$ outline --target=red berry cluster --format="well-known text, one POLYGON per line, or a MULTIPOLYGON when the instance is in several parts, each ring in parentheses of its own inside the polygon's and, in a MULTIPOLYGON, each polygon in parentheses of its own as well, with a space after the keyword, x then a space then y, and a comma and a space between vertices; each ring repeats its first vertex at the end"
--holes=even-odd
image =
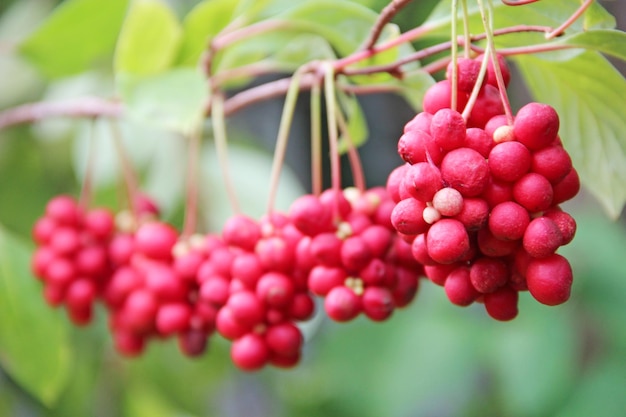
MULTIPOLYGON (((395 169, 389 176, 387 188, 396 204, 391 214, 392 225, 412 246, 412 255, 422 264, 429 279, 442 286, 451 302, 464 307, 476 301, 483 302, 489 315, 498 320, 511 320, 517 315, 518 291, 528 290, 541 304, 554 305, 562 303, 569 298, 572 281, 571 267, 565 258, 554 252, 573 239, 576 227, 575 220, 558 205, 576 195, 580 187, 578 176, 558 136, 559 118, 553 107, 538 103, 527 104, 519 110, 512 124, 508 124, 500 98, 494 69, 491 65, 474 106, 467 119, 451 108, 452 85, 449 79, 438 82, 426 92, 423 104, 424 111, 408 122, 398 143, 398 151, 406 164, 395 169)), ((478 78, 481 58, 458 60, 457 102, 460 107, 464 106, 478 78)), ((505 83, 510 79, 505 60, 500 59, 499 64, 505 83)))
POLYGON ((86 325, 91 321, 94 301, 104 288, 111 269, 108 259, 107 246, 114 232, 114 219, 112 213, 104 209, 85 211, 69 196, 60 196, 51 200, 47 205, 44 216, 37 220, 33 228, 33 239, 39 247, 32 257, 32 267, 35 275, 43 281, 44 289, 44 296, 48 303, 54 306, 64 305, 72 321, 78 325, 86 325))
POLYGON ((412 257, 410 245, 398 237, 389 220, 394 204, 383 187, 362 192, 356 190, 326 191, 319 196, 307 195, 294 202, 289 214, 273 213, 257 221, 242 215, 234 215, 225 224, 220 234, 196 235, 183 239, 174 227, 155 218, 156 208, 147 202, 135 221, 122 212, 116 216, 104 209, 85 211, 69 196, 56 197, 48 203, 45 216, 36 222, 32 235, 39 246, 33 257, 33 271, 44 283, 46 299, 53 306, 65 304, 72 320, 81 325, 90 323, 93 303, 101 299, 107 310, 115 347, 123 355, 136 356, 143 352, 148 341, 177 337, 180 349, 185 355, 196 356, 205 351, 208 339, 215 331, 231 342, 231 359, 243 370, 255 370, 267 365, 290 368, 299 362, 304 339, 297 323, 310 319, 314 312, 314 294, 326 297, 324 305, 329 316, 336 321, 351 320, 361 313, 376 321, 388 319, 396 307, 404 307, 414 298, 424 268, 412 257))
POLYGON ((397 236, 390 222, 390 213, 395 205, 383 188, 375 188, 363 193, 353 189, 340 193, 329 190, 318 196, 308 195, 300 198, 293 203, 290 210, 290 216, 294 224, 306 237, 299 242, 298 253, 311 267, 308 277, 308 288, 316 295, 325 297, 324 306, 329 317, 340 322, 352 320, 362 313, 371 320, 382 321, 390 317, 396 307, 404 307, 414 298, 418 287, 418 279, 423 273, 421 266, 411 257, 409 245, 397 236))

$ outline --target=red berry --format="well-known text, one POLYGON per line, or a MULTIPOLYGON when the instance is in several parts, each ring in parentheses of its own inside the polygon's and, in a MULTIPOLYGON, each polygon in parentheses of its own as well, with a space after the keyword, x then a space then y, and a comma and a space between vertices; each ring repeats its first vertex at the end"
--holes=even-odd
POLYGON ((559 117, 555 110, 550 106, 546 104, 532 102, 527 104, 520 109, 515 117, 514 126, 514 133, 517 140, 528 147, 531 150, 539 150, 544 148, 551 144, 556 138, 559 130, 559 117))
POLYGON ((492 85, 486 84, 483 87, 478 96, 467 123, 468 127, 473 127, 484 128, 485 126, 493 117, 504 113, 504 109, 499 90, 492 85))
POLYGON ((426 235, 426 245, 430 256, 434 261, 445 264, 450 264, 458 261, 469 251, 470 247, 469 237, 465 228, 460 221, 452 219, 442 219, 431 226, 426 235))
POLYGON ((513 186, 513 196, 516 201, 531 213, 539 212, 548 209, 553 203, 553 189, 547 178, 535 173, 528 173, 515 182, 513 186))
POLYGON ((576 196, 579 191, 581 186, 579 177, 577 172, 575 168, 572 168, 568 174, 560 181, 553 186, 553 197, 552 204, 557 205, 569 200, 575 196, 576 196))
MULTIPOLYGON (((452 87, 449 80, 442 80, 430 87, 426 92, 423 99, 422 106, 424 111, 431 114, 435 114, 439 110, 445 108, 451 108, 451 103, 452 87)), ((468 94, 464 93, 457 94, 457 109, 463 109, 467 103, 468 99, 468 94)))
POLYGON ((460 306, 467 306, 473 303, 478 297, 481 294, 475 289, 470 280, 470 271, 468 267, 458 267, 450 272, 445 280, 444 287, 448 299, 454 304, 460 306))
POLYGON ((489 219, 489 229, 496 238, 503 240, 516 240, 522 238, 530 221, 530 217, 527 210, 517 203, 509 201, 501 203, 494 207, 491 212, 489 219))
POLYGON ((539 258, 544 258, 553 254, 563 242, 563 237, 559 228, 554 221, 546 217, 541 216, 532 220, 525 231, 523 238, 523 247, 532 257, 539 258))
POLYGON ((172 303, 161 305, 158 310, 156 317, 156 329, 163 335, 169 335, 182 332, 188 329, 190 323, 192 311, 188 304, 178 302, 180 303, 172 303))
POLYGON ((271 326, 267 330, 265 336, 266 343, 270 350, 280 356, 293 356, 299 353, 303 343, 303 337, 298 327, 289 322, 286 322, 271 326))
POLYGON ((265 314, 265 310, 261 301, 254 293, 247 291, 241 291, 231 295, 227 303, 227 307, 230 309, 235 320, 242 325, 251 328, 262 322, 265 314))
POLYGON ((273 308, 284 308, 290 305, 294 297, 295 289, 293 284, 287 275, 277 272, 268 272, 259 279, 256 289, 256 294, 259 299, 264 302, 266 306, 273 308))
POLYGON ((159 222, 151 222, 142 225, 137 231, 135 235, 135 247, 137 252, 154 259, 168 260, 172 258, 172 249, 178 239, 178 235, 175 229, 171 226, 165 223, 159 222))
POLYGON ((263 367, 269 359, 270 353, 266 343, 262 336, 255 333, 247 333, 233 342, 231 349, 231 358, 234 364, 241 369, 247 371, 254 371, 263 367))
POLYGON ((464 147, 470 148, 476 151, 481 154, 484 158, 488 158, 490 152, 494 145, 493 137, 489 135, 483 129, 477 128, 467 128, 464 143, 464 147))
POLYGON ((514 319, 518 313, 518 300, 519 296, 517 291, 507 286, 500 288, 493 293, 485 294, 483 298, 485 307, 488 314, 493 318, 500 321, 508 321, 514 319))
POLYGON ((392 294, 387 288, 373 286, 365 288, 362 298, 362 308, 365 315, 372 320, 377 321, 383 321, 389 318, 392 314, 395 306, 392 294))
POLYGON ((423 202, 430 202, 437 191, 443 187, 442 178, 440 170, 431 164, 425 162, 421 162, 413 165, 408 168, 405 173, 404 182, 406 189, 412 197, 423 202))
POLYGON ((569 299, 573 277, 572 270, 570 265, 566 258, 558 254, 554 254, 546 258, 532 260, 528 265, 526 272, 526 280, 529 291, 534 298, 541 303, 552 306, 564 303, 569 299))
POLYGON ((402 135, 398 141, 397 147, 399 156, 406 162, 410 164, 431 161, 436 164, 441 163, 442 153, 440 148, 429 133, 427 133, 421 130, 410 130, 402 135))
POLYGON ((425 132, 430 134, 430 128, 431 122, 433 115, 429 113, 425 112, 420 112, 413 117, 410 121, 405 124, 403 132, 405 133, 411 130, 421 130, 425 132))
POLYGON ((339 286, 332 289, 327 295, 324 301, 325 310, 330 318, 336 321, 343 322, 354 319, 360 312, 362 307, 360 297, 355 294, 353 290, 344 286, 339 286))
POLYGON ((553 145, 534 152, 532 156, 532 165, 531 170, 545 177, 551 184, 555 184, 562 180, 572 169, 572 162, 570 157, 566 150, 561 145, 553 145))
POLYGON ((460 113, 451 109, 440 109, 433 115, 430 129, 432 138, 443 150, 447 151, 462 147, 465 141, 466 131, 465 121, 460 113))
POLYGON ((257 242, 261 236, 261 231, 257 222, 243 215, 234 215, 227 220, 222 230, 222 235, 225 243, 229 245, 236 246, 249 251, 253 250, 257 242))
POLYGON ((451 151, 445 156, 441 164, 441 172, 444 183, 458 190, 465 197, 474 197, 480 195, 487 185, 489 178, 489 167, 487 161, 478 152, 468 148, 460 148, 451 151))
POLYGON ((408 235, 415 235, 423 233, 427 230, 429 225, 423 220, 423 212, 426 207, 426 203, 413 198, 409 198, 399 202, 394 208, 391 214, 391 221, 395 229, 399 232, 408 235))
MULTIPOLYGON (((457 90, 470 94, 477 81, 480 72, 481 62, 470 58, 457 58, 457 90)), ((453 62, 450 62, 447 67, 446 72, 446 79, 452 81, 453 62)))
POLYGON ((488 160, 489 167, 492 175, 495 179, 509 182, 513 182, 519 179, 530 169, 531 163, 531 152, 522 144, 515 141, 499 143, 493 147, 489 155, 488 160))
POLYGON ((501 258, 481 257, 474 262, 470 268, 470 279, 472 284, 477 291, 484 294, 493 292, 506 284, 509 276, 509 271, 507 265, 501 258))

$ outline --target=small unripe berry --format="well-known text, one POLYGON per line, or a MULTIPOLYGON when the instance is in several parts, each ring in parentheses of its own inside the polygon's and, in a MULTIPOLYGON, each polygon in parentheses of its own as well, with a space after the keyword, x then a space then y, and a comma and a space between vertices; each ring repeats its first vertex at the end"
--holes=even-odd
POLYGON ((433 207, 442 215, 450 217, 458 215, 463 210, 463 197, 459 191, 450 187, 445 187, 436 192, 432 200, 433 207))

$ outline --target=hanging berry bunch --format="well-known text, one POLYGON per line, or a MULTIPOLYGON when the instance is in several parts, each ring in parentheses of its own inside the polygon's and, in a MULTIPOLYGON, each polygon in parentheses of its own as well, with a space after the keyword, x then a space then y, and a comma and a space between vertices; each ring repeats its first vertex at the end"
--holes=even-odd
MULTIPOLYGON (((495 34, 491 12, 478 0, 485 34, 470 36, 466 16, 464 37, 456 34, 456 18, 451 25, 451 41, 430 47, 386 65, 364 66, 364 62, 432 30, 426 25, 379 44, 382 29, 408 1, 394 1, 383 10, 363 45, 347 57, 302 63, 290 78, 244 91, 228 98, 221 85, 240 75, 237 71, 219 73, 215 57, 230 45, 276 27, 264 21, 253 29, 228 27, 213 39, 201 62, 211 93, 204 104, 233 213, 219 230, 207 232, 196 227, 201 125, 190 134, 184 226, 180 231, 161 217, 156 204, 140 193, 131 165, 117 142, 130 209, 115 214, 112 210, 90 207, 88 191, 78 201, 68 195, 52 198, 31 231, 37 248, 32 257, 32 273, 42 282, 44 298, 53 307, 65 307, 72 322, 83 327, 92 321, 95 303, 102 303, 114 346, 120 354, 131 357, 142 354, 150 343, 176 338, 181 353, 193 357, 204 353, 212 336, 228 340, 232 362, 242 370, 253 371, 269 366, 289 369, 301 361, 305 337, 302 324, 322 315, 337 322, 348 322, 359 317, 376 322, 386 321, 416 298, 422 277, 442 287, 450 302, 461 307, 482 302, 488 315, 503 322, 517 317, 519 293, 527 291, 540 303, 552 306, 568 301, 573 281, 572 266, 557 250, 573 240, 577 223, 560 205, 577 195, 581 182, 560 137, 560 117, 552 106, 532 101, 513 113, 506 92, 511 77, 505 51, 495 49, 494 36, 519 31, 546 32, 546 37, 558 36, 590 6, 587 1, 558 29, 530 26, 506 28, 495 34), (358 86, 351 77, 380 75, 404 78, 403 65, 450 50, 449 55, 419 70, 446 73, 423 94, 422 109, 405 126, 396 148, 404 163, 389 173, 386 186, 367 187, 350 123, 357 118, 347 102, 358 92, 376 92, 376 86, 358 86), (227 163, 226 117, 245 105, 280 93, 286 94, 271 173, 268 207, 259 219, 247 216, 235 197, 227 163), (299 91, 311 90, 311 150, 312 192, 296 199, 284 213, 273 207, 299 91), (331 187, 322 187, 322 118, 327 126, 331 187), (342 145, 351 166, 353 184, 344 185, 340 176, 342 145)), ((123 110, 118 103, 111 103, 94 116, 118 116, 123 110)), ((243 67, 241 73, 260 71, 254 67, 243 67)), ((452 13, 455 17, 457 2, 452 1, 452 13)), ((507 1, 507 5, 531 3, 507 1)))

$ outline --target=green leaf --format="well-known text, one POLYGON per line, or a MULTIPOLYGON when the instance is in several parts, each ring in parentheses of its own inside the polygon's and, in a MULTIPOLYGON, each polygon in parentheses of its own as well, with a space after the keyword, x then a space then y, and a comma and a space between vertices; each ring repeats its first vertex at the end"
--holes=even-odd
POLYGON ((224 28, 231 20, 238 3, 237 1, 229 0, 205 0, 194 7, 185 18, 183 25, 183 36, 182 43, 177 62, 183 65, 193 65, 197 64, 201 54, 207 47, 209 40, 224 28))
POLYGON ((550 414, 557 417, 587 417, 591 415, 606 416, 621 416, 626 408, 626 398, 623 394, 624 380, 626 373, 626 367, 622 351, 618 354, 593 363, 578 379, 577 388, 572 392, 570 399, 558 413, 550 414))
POLYGON ((369 131, 365 116, 360 104, 356 96, 350 96, 340 93, 338 96, 338 100, 343 113, 347 121, 347 125, 349 138, 342 134, 339 140, 339 151, 343 153, 347 152, 349 145, 348 139, 351 141, 353 146, 357 148, 364 144, 368 138, 369 131))
POLYGON ((535 416, 547 416, 562 400, 572 390, 579 366, 578 345, 576 322, 569 305, 556 308, 541 305, 527 293, 520 293, 519 317, 507 324, 497 323, 489 327, 494 332, 486 336, 489 343, 484 352, 484 356, 494 378, 494 385, 502 410, 498 415, 535 416))
POLYGON ((555 44, 560 44, 585 49, 598 51, 621 59, 626 61, 626 33, 618 30, 594 30, 592 31, 578 33, 558 40, 555 44))
POLYGON ((311 0, 302 2, 296 6, 278 15, 277 18, 291 22, 302 30, 316 33, 328 40, 341 56, 349 54, 357 49, 366 38, 377 17, 376 13, 371 10, 356 3, 325 0, 311 0))
POLYGON ((141 122, 186 134, 191 132, 200 123, 203 118, 209 90, 206 79, 198 70, 189 68, 179 68, 160 74, 147 77, 136 77, 128 75, 119 76, 119 84, 121 93, 131 118, 141 122))
POLYGON ((136 75, 151 75, 161 72, 169 67, 176 57, 182 36, 182 31, 176 17, 166 4, 159 0, 133 0, 121 30, 115 53, 115 73, 126 73, 136 75))
POLYGON ((570 154, 583 183, 598 199, 612 218, 618 217, 626 200, 626 122, 623 115, 623 110, 626 106, 626 81, 608 61, 596 52, 586 52, 573 59, 563 62, 546 61, 532 56, 521 56, 517 60, 525 80, 536 100, 552 105, 561 117, 560 136, 570 154))
POLYGON ((30 273, 30 249, 24 244, 0 227, 0 306, 2 306, 0 317, 0 363, 5 371, 13 377, 22 387, 47 406, 53 405, 67 383, 71 361, 71 354, 68 342, 67 323, 60 311, 52 311, 45 303, 41 294, 41 286, 30 273))
POLYGON ((44 23, 19 46, 20 53, 36 66, 46 77, 57 78, 80 73, 100 64, 109 63, 115 47, 115 43, 128 5, 128 0, 110 0, 105 2, 98 0, 71 0, 62 3, 44 23))

